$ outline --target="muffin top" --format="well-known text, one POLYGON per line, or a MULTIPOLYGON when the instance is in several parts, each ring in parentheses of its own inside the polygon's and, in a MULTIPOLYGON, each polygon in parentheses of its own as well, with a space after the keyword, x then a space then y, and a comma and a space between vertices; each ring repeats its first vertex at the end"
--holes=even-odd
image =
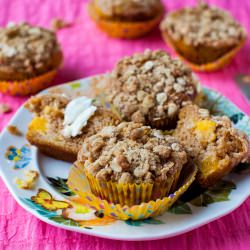
POLYGON ((0 69, 1 73, 5 73, 8 75, 21 73, 27 77, 33 77, 53 69, 59 65, 53 65, 60 63, 62 60, 55 60, 53 63, 53 57, 60 52, 60 48, 57 42, 55 34, 51 31, 41 28, 32 26, 26 23, 20 23, 22 24, 12 25, 12 24, 4 28, 0 28, 0 60, 1 64, 0 69))
POLYGON ((118 62, 110 77, 110 86, 111 92, 108 97, 108 98, 120 112, 123 118, 128 121, 132 121, 141 123, 155 127, 162 128, 161 123, 163 120, 165 125, 169 119, 170 120, 177 116, 180 108, 193 100, 197 94, 197 87, 198 81, 193 75, 190 69, 188 68, 179 60, 172 59, 166 52, 159 50, 153 51, 147 50, 142 54, 136 54, 130 57, 126 57, 118 62))
POLYGON ((186 163, 187 159, 186 153, 181 145, 171 136, 167 135, 163 135, 161 131, 152 129, 151 128, 137 123, 129 122, 130 123, 124 122, 115 127, 116 126, 109 126, 104 128, 98 133, 86 139, 78 155, 78 163, 83 164, 86 171, 95 177, 100 181, 111 181, 121 183, 140 183, 144 182, 148 183, 165 181, 168 178, 176 173, 186 163))
POLYGON ((246 38, 246 32, 242 26, 237 22, 233 18, 229 13, 225 11, 215 7, 210 7, 206 4, 199 4, 198 6, 191 8, 184 8, 180 10, 175 11, 167 15, 161 26, 161 31, 167 31, 171 36, 175 40, 184 40, 185 43, 194 46, 202 45, 218 47, 228 45, 226 46, 236 45, 242 40, 246 38))
POLYGON ((107 17, 113 18, 130 19, 137 20, 151 18, 157 15, 162 9, 162 5, 160 0, 105 0, 94 0, 95 5, 102 13, 104 15, 107 17))

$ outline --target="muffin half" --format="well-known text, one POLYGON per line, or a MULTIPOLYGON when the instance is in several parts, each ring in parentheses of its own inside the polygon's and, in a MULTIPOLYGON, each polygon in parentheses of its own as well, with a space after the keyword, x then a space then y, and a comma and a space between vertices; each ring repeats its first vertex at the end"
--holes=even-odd
POLYGON ((94 20, 98 27, 112 37, 119 38, 125 38, 130 39, 140 37, 151 31, 160 21, 163 15, 164 9, 162 4, 160 0, 145 0, 141 1, 133 0, 91 0, 88 6, 89 13, 92 19, 94 20))
POLYGON ((109 81, 109 90, 108 99, 116 108, 121 114, 122 118, 128 121, 132 121, 137 122, 157 128, 165 129, 172 128, 176 125, 176 120, 181 107, 193 101, 197 95, 197 89, 198 81, 193 75, 190 69, 184 65, 181 61, 173 59, 165 52, 160 50, 153 51, 147 50, 143 53, 127 57, 119 61, 115 68, 112 72, 109 81))
POLYGON ((246 39, 246 32, 242 26, 236 21, 233 18, 229 13, 216 7, 211 7, 205 4, 200 4, 195 7, 187 7, 167 14, 161 25, 162 34, 167 43, 181 56, 189 62, 190 62, 194 69, 207 70, 207 71, 217 69, 223 67, 242 45, 246 39))
POLYGON ((153 130, 149 127, 143 126, 141 124, 130 122, 131 123, 124 122, 116 126, 109 126, 104 128, 96 134, 86 139, 83 144, 78 156, 77 166, 84 169, 86 175, 89 181, 92 193, 101 198, 115 204, 126 205, 130 206, 162 198, 175 191, 181 170, 187 161, 186 153, 181 145, 172 137, 168 135, 164 135, 158 130, 153 130))
POLYGON ((208 110, 202 109, 195 105, 188 105, 180 111, 178 124, 176 129, 174 132, 174 136, 184 145, 188 155, 198 167, 198 171, 197 180, 204 188, 214 184, 225 175, 231 171, 236 165, 247 160, 250 155, 250 145, 248 137, 244 133, 239 131, 233 127, 231 122, 228 117, 222 116, 224 117, 211 116, 208 110))
MULTIPOLYGON (((119 120, 112 112, 101 107, 97 107, 94 113, 86 122, 85 126, 80 129, 80 133, 76 133, 73 135, 69 135, 70 131, 66 130, 67 136, 65 133, 65 109, 72 100, 63 95, 53 94, 47 94, 33 97, 26 103, 25 107, 29 109, 35 116, 29 125, 26 137, 31 144, 36 146, 43 152, 48 155, 58 159, 72 162, 77 159, 77 154, 85 138, 89 136, 93 135, 106 126, 119 124, 119 120)), ((84 118, 79 117, 84 121, 84 118)))

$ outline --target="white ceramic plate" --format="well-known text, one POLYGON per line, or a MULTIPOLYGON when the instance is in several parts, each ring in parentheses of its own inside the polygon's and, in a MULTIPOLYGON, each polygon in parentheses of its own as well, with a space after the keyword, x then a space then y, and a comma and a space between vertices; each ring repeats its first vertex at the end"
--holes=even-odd
MULTIPOLYGON (((206 190, 194 196, 187 195, 179 201, 167 212, 163 215, 156 218, 133 222, 134 221, 118 221, 105 217, 101 214, 79 203, 79 199, 74 196, 71 191, 67 188, 65 179, 67 178, 71 164, 50 158, 42 154, 34 147, 29 145, 24 135, 27 130, 27 126, 33 116, 22 105, 9 124, 17 126, 24 136, 16 136, 11 134, 5 129, 0 137, 0 172, 3 179, 9 190, 19 204, 29 212, 46 223, 65 229, 105 238, 125 240, 150 240, 164 238, 174 236, 191 230, 214 220, 231 212, 243 203, 248 197, 250 193, 249 185, 250 181, 250 177, 248 169, 249 165, 241 165, 237 167, 237 172, 232 173, 210 190, 206 190), (18 188, 14 181, 15 177, 23 178, 24 171, 30 169, 38 171, 40 176, 37 184, 35 190, 23 190, 18 188), (64 201, 59 202, 55 200, 64 201)), ((219 114, 226 114, 234 122, 235 126, 243 130, 250 136, 250 125, 249 118, 225 98, 219 94, 211 90, 205 89, 205 95, 207 96, 206 107, 211 108, 219 114)), ((91 78, 81 80, 58 86, 46 91, 67 92, 71 91, 76 92, 91 93, 91 78)))

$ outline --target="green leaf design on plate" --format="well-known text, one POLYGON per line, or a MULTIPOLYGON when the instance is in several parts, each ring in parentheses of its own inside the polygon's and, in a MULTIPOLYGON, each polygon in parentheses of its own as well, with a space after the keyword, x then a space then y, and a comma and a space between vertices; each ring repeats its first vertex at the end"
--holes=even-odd
POLYGON ((125 223, 131 226, 142 226, 144 224, 149 224, 158 225, 163 224, 165 223, 157 219, 153 218, 146 218, 148 219, 140 220, 135 220, 137 221, 130 220, 126 220, 125 223))
POLYGON ((230 115, 230 120, 235 124, 239 122, 239 121, 243 119, 244 115, 243 113, 237 113, 235 114, 231 116, 230 115))
POLYGON ((189 205, 186 203, 180 200, 178 200, 178 201, 174 203, 172 207, 168 210, 170 213, 177 214, 192 214, 192 211, 189 205))
POLYGON ((58 215, 58 216, 51 217, 50 220, 55 221, 55 222, 69 226, 75 226, 79 227, 81 226, 78 222, 71 219, 66 219, 61 216, 58 215))
POLYGON ((220 180, 219 182, 214 185, 215 186, 210 187, 202 193, 188 202, 192 204, 193 205, 198 207, 205 206, 217 202, 221 202, 229 200, 229 196, 233 189, 236 189, 236 185, 231 181, 225 180, 220 180))
POLYGON ((67 179, 62 178, 58 177, 54 178, 50 177, 47 177, 48 180, 53 187, 59 192, 64 195, 69 196, 73 196, 76 194, 70 190, 67 184, 67 179))
POLYGON ((71 88, 74 90, 75 90, 81 87, 81 83, 79 82, 74 82, 70 84, 71 88))
POLYGON ((238 166, 237 165, 233 171, 235 173, 239 174, 243 174, 243 173, 245 174, 246 172, 250 172, 250 163, 240 163, 238 166))

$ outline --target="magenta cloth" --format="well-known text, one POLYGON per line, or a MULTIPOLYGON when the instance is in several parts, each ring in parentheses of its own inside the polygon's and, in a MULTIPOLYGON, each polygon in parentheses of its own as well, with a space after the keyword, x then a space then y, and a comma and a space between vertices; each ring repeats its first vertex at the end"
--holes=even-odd
MULTIPOLYGON (((132 249, 203 249, 223 249, 227 250, 234 249, 250 249, 250 199, 232 213, 220 219, 202 227, 182 235, 167 239, 147 242, 136 242, 114 241, 89 236, 60 229, 49 225, 39 220, 20 207, 12 197, 0 178, 0 249, 62 249, 83 249, 87 250, 94 249, 132 249)), ((97 29, 88 16, 86 10, 86 1, 80 0, 12 0, 0 0, 0 26, 5 25, 9 22, 27 21, 33 24, 49 27, 52 19, 60 18, 73 23, 72 27, 58 31, 58 36, 63 48, 65 58, 63 66, 53 84, 57 84, 96 74, 103 73, 111 69, 119 58, 137 51, 142 51, 147 48, 155 49, 159 48, 168 49, 161 38, 160 33, 157 29, 145 38, 133 41, 114 40, 109 38, 97 29)), ((217 90, 225 95, 245 112, 250 114, 250 107, 237 87, 234 80, 235 75, 239 73, 250 73, 250 43, 248 42, 229 66, 219 72, 198 74, 203 84, 217 90)), ((250 35, 250 1, 246 0, 207 0, 206 2, 212 3, 229 10, 247 28, 250 35)), ((12 97, 0 94, 0 103, 8 103, 13 111, 9 114, 0 115, 0 131, 4 128, 11 117, 26 98, 12 97)), ((167 10, 175 9, 186 5, 193 5, 196 0, 165 0, 167 10)))

